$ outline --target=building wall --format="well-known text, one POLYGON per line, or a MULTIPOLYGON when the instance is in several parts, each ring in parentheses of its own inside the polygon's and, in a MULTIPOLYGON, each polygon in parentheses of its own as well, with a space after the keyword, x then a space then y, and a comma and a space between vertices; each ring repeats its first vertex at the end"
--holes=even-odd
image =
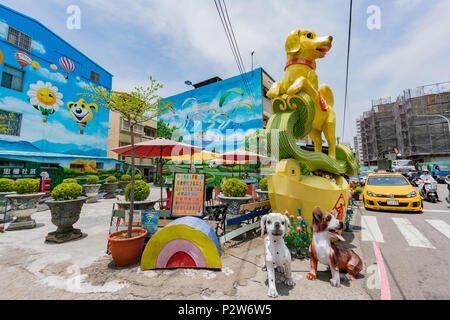
MULTIPOLYGON (((233 150, 244 145, 246 137, 263 128, 262 77, 262 68, 248 72, 244 76, 240 75, 188 91, 164 99, 173 103, 172 109, 168 109, 160 116, 158 120, 162 119, 165 127, 174 130, 171 137, 173 139, 196 145, 202 145, 206 150, 219 152, 227 150, 233 150), (244 83, 243 78, 248 79, 248 83, 244 83)), ((160 132, 160 127, 158 127, 158 135, 160 132)))
POLYGON ((106 157, 108 136, 109 110, 80 95, 86 91, 83 87, 91 83, 91 70, 100 77, 96 84, 109 90, 111 89, 112 75, 37 21, 0 5, 0 66, 0 74, 2 81, 0 88, 0 114, 6 115, 13 111, 13 117, 7 123, 11 130, 5 134, 0 134, 0 152, 14 150, 25 152, 52 153, 79 156, 106 157), (31 37, 31 49, 27 50, 7 41, 10 28, 11 27, 31 37), (82 106, 82 97, 85 101, 81 115, 88 114, 84 119, 76 119, 76 106, 82 106), (15 75, 11 83, 11 74, 15 75))

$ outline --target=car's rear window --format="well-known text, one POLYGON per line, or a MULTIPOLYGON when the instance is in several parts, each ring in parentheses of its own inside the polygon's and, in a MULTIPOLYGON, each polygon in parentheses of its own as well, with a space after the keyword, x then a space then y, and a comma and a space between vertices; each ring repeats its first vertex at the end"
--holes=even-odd
POLYGON ((400 176, 380 176, 376 177, 369 177, 367 184, 367 185, 382 186, 396 186, 409 185, 408 181, 404 178, 400 176))

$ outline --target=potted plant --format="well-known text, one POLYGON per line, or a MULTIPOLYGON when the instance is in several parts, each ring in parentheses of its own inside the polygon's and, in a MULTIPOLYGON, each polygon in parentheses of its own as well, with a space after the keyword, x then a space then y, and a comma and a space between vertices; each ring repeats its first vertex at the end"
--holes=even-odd
POLYGON ((121 190, 120 194, 124 194, 125 187, 131 182, 131 175, 127 174, 125 174, 120 177, 119 185, 119 189, 121 190))
POLYGON ((64 182, 54 188, 51 194, 52 199, 46 201, 46 203, 49 207, 51 212, 51 222, 57 227, 56 231, 48 233, 46 237, 46 241, 60 243, 66 242, 75 239, 80 238, 82 234, 81 230, 73 228, 73 226, 79 219, 82 207, 88 198, 82 196, 82 187, 76 183, 64 182))
POLYGON ((110 176, 106 178, 105 188, 106 194, 103 198, 108 199, 115 198, 115 192, 118 186, 118 181, 116 177, 114 176, 110 176))
POLYGON ((13 188, 16 192, 16 194, 10 194, 6 196, 11 207, 11 214, 17 218, 8 227, 8 231, 34 228, 36 224, 35 220, 30 217, 37 209, 37 205, 39 201, 46 193, 38 193, 40 185, 40 183, 37 179, 26 178, 25 179, 21 179, 14 182, 13 188))
POLYGON ((68 178, 66 179, 65 179, 61 182, 64 183, 78 183, 76 179, 72 178, 68 178))
POLYGON ((256 192, 258 196, 259 201, 265 201, 269 199, 268 194, 268 185, 267 178, 262 178, 259 182, 259 189, 256 189, 256 192))
POLYGON ((6 196, 10 194, 14 194, 17 192, 15 192, 13 187, 14 183, 14 180, 5 178, 1 178, 0 181, 0 215, 4 216, 0 220, 1 223, 10 221, 10 217, 6 215, 6 211, 9 210, 9 206, 7 206, 7 201, 6 196))
MULTIPOLYGON (((134 200, 133 208, 136 210, 153 210, 155 202, 151 200, 147 200, 150 193, 150 188, 147 183, 142 180, 135 181, 134 200)), ((130 210, 131 204, 130 200, 131 198, 131 182, 125 188, 125 201, 121 201, 117 202, 121 209, 130 210)))
POLYGON ((247 194, 248 190, 247 184, 241 180, 234 178, 232 178, 225 181, 222 186, 222 193, 218 197, 222 203, 228 205, 227 211, 227 215, 235 216, 240 214, 240 207, 241 205, 249 202, 252 198, 251 196, 247 194))
POLYGON ((90 175, 87 179, 87 183, 83 185, 83 189, 85 193, 88 198, 86 202, 87 203, 93 203, 97 202, 97 197, 99 190, 101 186, 98 182, 99 180, 98 176, 94 175, 90 175))
POLYGON ((353 199, 358 200, 359 200, 359 197, 362 192, 362 188, 361 186, 357 186, 354 190, 352 197, 353 199))

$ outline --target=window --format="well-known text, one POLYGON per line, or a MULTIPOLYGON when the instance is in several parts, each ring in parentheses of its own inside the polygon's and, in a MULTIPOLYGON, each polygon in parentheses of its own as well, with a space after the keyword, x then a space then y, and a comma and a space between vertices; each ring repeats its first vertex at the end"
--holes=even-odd
POLYGON ((156 133, 154 129, 152 128, 144 127, 144 135, 150 137, 155 137, 156 135, 156 133))
POLYGON ((102 162, 97 162, 96 165, 96 169, 98 170, 102 170, 104 167, 104 163, 102 162))
POLYGON ((93 71, 91 71, 91 73, 90 80, 95 82, 99 83, 99 74, 93 71))
POLYGON ((4 87, 14 90, 22 92, 23 90, 24 81, 25 75, 25 71, 19 69, 6 64, 5 63, 3 70, 2 78, 1 82, 1 86, 4 87))
POLYGON ((0 109, 0 134, 16 136, 20 136, 21 125, 22 119, 22 114, 0 109))
POLYGON ((8 42, 13 44, 29 52, 31 48, 32 38, 24 33, 21 32, 16 29, 9 27, 8 31, 7 40, 8 42))

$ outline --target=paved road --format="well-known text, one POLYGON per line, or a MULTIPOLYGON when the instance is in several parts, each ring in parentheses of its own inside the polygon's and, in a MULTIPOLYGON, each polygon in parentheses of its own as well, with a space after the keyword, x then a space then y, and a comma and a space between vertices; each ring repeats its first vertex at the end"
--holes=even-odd
MULTIPOLYGON (((386 273, 387 281, 378 289, 375 281, 366 283, 370 295, 375 299, 385 298, 398 299, 450 299, 450 267, 450 205, 444 200, 447 193, 446 185, 439 185, 438 191, 441 202, 435 204, 424 201, 424 210, 422 214, 412 213, 402 213, 367 211, 362 208, 358 209, 354 233, 358 233, 361 240, 361 249, 367 267, 373 264, 373 270, 384 266, 386 273), (378 265, 376 254, 378 247, 381 255, 378 259, 378 265)), ((370 268, 368 272, 370 278, 370 268)))

